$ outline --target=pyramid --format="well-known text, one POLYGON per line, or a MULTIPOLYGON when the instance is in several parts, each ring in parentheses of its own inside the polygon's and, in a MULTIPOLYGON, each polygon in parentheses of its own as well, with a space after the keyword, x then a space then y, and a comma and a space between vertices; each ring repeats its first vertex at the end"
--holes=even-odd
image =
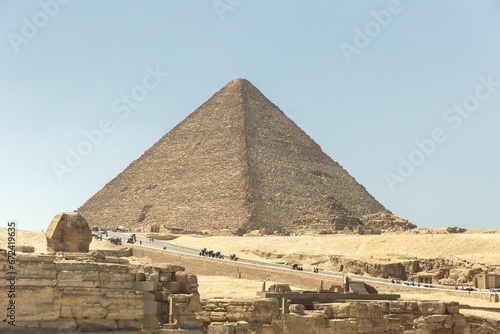
POLYGON ((332 196, 324 196, 319 198, 316 203, 300 215, 293 223, 293 234, 300 234, 308 233, 317 234, 328 234, 340 232, 346 229, 353 231, 364 225, 360 219, 351 215, 347 209, 332 196))
POLYGON ((263 227, 278 230, 285 228, 322 196, 333 196, 354 216, 358 217, 387 210, 337 163, 324 153, 316 143, 246 79, 234 79, 176 126, 122 172, 107 184, 78 209, 86 218, 90 225, 114 227, 120 225, 139 231, 152 224, 195 231, 244 228, 249 230, 263 227))

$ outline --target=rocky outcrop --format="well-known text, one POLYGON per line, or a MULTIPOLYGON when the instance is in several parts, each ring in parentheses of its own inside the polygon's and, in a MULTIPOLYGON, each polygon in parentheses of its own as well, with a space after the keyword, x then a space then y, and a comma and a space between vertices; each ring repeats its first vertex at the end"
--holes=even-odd
POLYGON ((271 323, 271 321, 279 316, 279 301, 276 299, 260 299, 248 300, 226 299, 209 299, 202 301, 202 311, 197 313, 197 318, 207 326, 209 324, 215 325, 220 322, 230 322, 245 321, 249 323, 271 323))
POLYGON ((471 333, 476 334, 496 334, 500 333, 500 322, 499 320, 484 318, 476 316, 469 315, 465 317, 467 323, 471 329, 471 333))
POLYGON ((47 242, 47 250, 50 252, 89 252, 89 245, 92 241, 91 230, 85 218, 81 214, 74 212, 69 213, 59 213, 53 218, 47 229, 45 234, 47 242))
POLYGON ((358 301, 343 303, 323 304, 314 311, 307 311, 299 304, 287 304, 283 316, 280 301, 272 298, 258 301, 222 300, 212 299, 201 302, 203 311, 198 313, 197 317, 214 333, 249 333, 254 332, 272 334, 284 333, 297 334, 324 333, 333 333, 353 334, 357 333, 378 334, 469 334, 470 330, 463 315, 459 313, 459 303, 394 301, 390 302, 368 302, 358 301), (259 308, 259 316, 255 315, 259 308))

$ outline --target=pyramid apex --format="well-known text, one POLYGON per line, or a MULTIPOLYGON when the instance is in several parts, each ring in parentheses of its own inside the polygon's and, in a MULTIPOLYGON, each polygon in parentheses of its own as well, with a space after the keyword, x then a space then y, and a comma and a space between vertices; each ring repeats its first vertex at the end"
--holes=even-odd
POLYGON ((251 82, 244 78, 236 78, 232 80, 226 85, 241 85, 241 86, 245 85, 249 85, 253 86, 251 82))
POLYGON ((249 82, 247 79, 243 78, 236 78, 232 80, 231 79, 230 83, 242 82, 246 82, 250 83, 249 82))

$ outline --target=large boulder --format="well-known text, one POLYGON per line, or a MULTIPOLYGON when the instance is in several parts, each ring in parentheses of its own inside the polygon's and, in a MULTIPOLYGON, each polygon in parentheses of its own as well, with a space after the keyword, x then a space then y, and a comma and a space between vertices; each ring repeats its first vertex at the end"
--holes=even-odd
POLYGON ((92 240, 91 230, 85 218, 80 213, 74 212, 69 213, 60 213, 55 216, 47 229, 45 234, 47 242, 47 250, 51 252, 89 252, 89 245, 92 240))

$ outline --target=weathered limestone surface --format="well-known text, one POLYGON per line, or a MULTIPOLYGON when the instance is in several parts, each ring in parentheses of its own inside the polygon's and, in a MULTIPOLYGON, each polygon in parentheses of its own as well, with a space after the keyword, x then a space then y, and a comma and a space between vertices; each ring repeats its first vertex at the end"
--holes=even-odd
MULTIPOLYGON (((201 308, 197 276, 183 272, 184 268, 176 265, 152 266, 144 266, 131 265, 127 258, 105 256, 100 252, 86 253, 59 253, 47 255, 18 254, 16 264, 17 276, 14 299, 7 296, 11 283, 0 281, 0 298, 0 305, 5 311, 11 300, 15 302, 15 326, 9 325, 7 312, 0 312, 0 332, 91 332, 121 330, 155 331, 176 330, 193 330, 193 334, 201 328, 201 322, 194 316, 201 308)), ((4 277, 9 271, 5 256, 0 255, 0 277, 4 277)), ((122 254, 123 250, 115 253, 122 254)), ((109 250, 107 254, 114 254, 109 250)))
POLYGON ((271 323, 271 320, 279 316, 279 301, 276 299, 263 299, 247 300, 225 299, 209 299, 202 302, 202 307, 203 311, 197 314, 198 319, 204 323, 219 322, 223 322, 227 321, 231 322, 242 321, 264 323, 271 323))
POLYGON ((376 334, 471 334, 470 329, 465 321, 465 317, 459 313, 458 303, 393 301, 389 302, 366 302, 360 301, 329 304, 320 309, 312 311, 306 311, 297 304, 288 305, 288 311, 280 320, 280 302, 276 299, 264 299, 260 301, 247 301, 220 299, 211 299, 202 301, 203 311, 198 313, 198 318, 215 333, 247 333, 256 332, 277 334, 284 332, 292 334, 328 333, 335 334, 353 334, 357 333, 376 334), (259 312, 259 318, 248 313, 254 313, 257 308, 266 310, 259 312), (230 314, 237 315, 233 318, 230 314))
POLYGON ((89 252, 89 245, 92 240, 91 231, 86 219, 79 213, 73 212, 68 213, 60 213, 55 216, 48 227, 45 234, 47 241, 47 247, 48 251, 61 252, 89 252))
POLYGON ((380 302, 367 302, 358 301, 338 304, 332 304, 321 311, 316 311, 304 317, 292 313, 287 315, 285 324, 289 333, 312 333, 311 328, 319 330, 323 328, 331 328, 333 333, 406 334, 464 334, 469 333, 469 329, 465 321, 465 317, 459 313, 458 303, 430 302, 410 302, 402 301, 380 302))

